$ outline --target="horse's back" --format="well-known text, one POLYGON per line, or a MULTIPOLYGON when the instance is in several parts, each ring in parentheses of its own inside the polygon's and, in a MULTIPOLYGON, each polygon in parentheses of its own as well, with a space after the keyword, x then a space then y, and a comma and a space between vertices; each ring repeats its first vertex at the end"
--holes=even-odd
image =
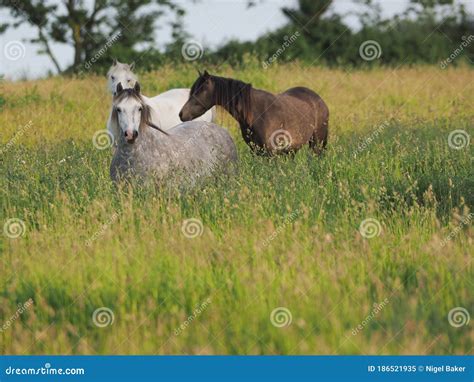
POLYGON ((186 122, 182 122, 166 132, 172 137, 180 137, 180 139, 192 139, 203 143, 208 142, 211 144, 223 140, 227 142, 231 141, 233 144, 233 141, 228 131, 222 127, 214 123, 205 121, 194 120, 186 122))
POLYGON ((295 87, 288 89, 278 95, 283 96, 287 96, 294 97, 301 100, 306 101, 316 101, 321 100, 321 98, 317 93, 310 89, 305 87, 295 87))
POLYGON ((295 100, 302 101, 315 108, 315 111, 319 114, 322 119, 327 119, 329 116, 329 110, 326 104, 323 100, 317 93, 310 89, 305 87, 294 87, 289 89, 284 92, 278 95, 291 102, 294 98, 295 100))
POLYGON ((189 96, 189 93, 190 89, 180 88, 176 88, 178 89, 171 89, 164 92, 152 98, 154 100, 167 100, 178 101, 182 101, 186 102, 189 96))
POLYGON ((174 137, 177 143, 187 147, 191 155, 199 156, 214 152, 219 152, 232 160, 237 159, 237 152, 235 144, 228 131, 215 123, 203 121, 194 120, 192 121, 184 122, 167 131, 172 140, 174 137))
MULTIPOLYGON (((171 89, 156 96, 148 99, 150 104, 156 109, 160 116, 159 116, 163 129, 167 130, 181 123, 179 116, 180 111, 189 98, 190 89, 180 88, 175 89, 171 89)), ((215 118, 215 108, 213 108, 195 120, 202 121, 213 122, 215 118)))

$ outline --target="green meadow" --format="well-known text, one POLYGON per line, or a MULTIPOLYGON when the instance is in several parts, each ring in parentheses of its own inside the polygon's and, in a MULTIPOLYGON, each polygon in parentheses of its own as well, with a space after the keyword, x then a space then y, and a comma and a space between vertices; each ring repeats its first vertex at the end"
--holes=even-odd
MULTIPOLYGON (((238 69, 223 66, 209 71, 221 75, 234 77, 275 92, 299 85, 310 87, 323 97, 330 109, 329 142, 325 155, 316 158, 307 147, 293 157, 255 158, 243 141, 234 119, 220 111, 217 122, 228 129, 236 141, 240 158, 239 174, 214 179, 204 186, 186 192, 133 185, 115 187, 108 176, 112 148, 100 150, 93 145, 93 134, 105 127, 111 103, 104 78, 93 76, 74 78, 60 77, 2 84, 0 189, 2 234, 0 244, 0 354, 472 354, 474 335, 469 317, 474 313, 473 240, 474 170, 471 138, 474 132, 474 86, 472 69, 464 67, 442 69, 426 66, 349 70, 274 64, 265 71, 255 62, 238 69)), ((176 87, 189 87, 196 77, 194 66, 164 67, 155 72, 138 73, 144 94, 151 95, 176 87)))

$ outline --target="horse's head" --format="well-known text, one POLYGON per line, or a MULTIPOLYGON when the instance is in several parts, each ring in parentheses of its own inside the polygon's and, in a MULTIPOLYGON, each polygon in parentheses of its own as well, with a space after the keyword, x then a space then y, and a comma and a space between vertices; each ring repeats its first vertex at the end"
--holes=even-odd
POLYGON ((129 89, 133 88, 138 80, 136 75, 132 72, 134 68, 134 63, 131 64, 121 63, 116 60, 114 60, 112 65, 109 70, 107 74, 108 84, 109 91, 115 96, 117 93, 117 85, 120 83, 123 89, 129 89))
POLYGON ((199 73, 199 77, 192 86, 188 100, 179 113, 180 120, 184 122, 197 118, 202 115, 212 107, 215 103, 215 84, 211 75, 206 70, 203 74, 199 73))
POLYGON ((121 83, 117 83, 116 94, 113 100, 113 105, 111 122, 116 128, 120 135, 124 139, 126 143, 133 144, 141 132, 148 126, 152 127, 167 135, 167 133, 162 130, 151 122, 151 108, 144 100, 140 93, 140 86, 138 82, 136 82, 133 88, 124 89, 121 83))
POLYGON ((191 87, 189 98, 180 111, 179 116, 182 121, 188 121, 196 118, 200 116, 215 105, 221 106, 225 109, 235 118, 239 121, 244 121, 249 125, 251 122, 251 97, 252 85, 235 79, 210 75, 206 70, 203 74, 199 73, 199 77, 191 87))

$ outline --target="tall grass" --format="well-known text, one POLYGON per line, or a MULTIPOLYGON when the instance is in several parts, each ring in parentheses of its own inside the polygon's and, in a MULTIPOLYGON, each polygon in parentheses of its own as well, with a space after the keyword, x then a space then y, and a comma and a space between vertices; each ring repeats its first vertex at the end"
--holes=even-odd
MULTIPOLYGON (((346 72, 319 68, 300 68, 297 64, 274 66, 265 71, 249 64, 246 69, 219 68, 219 74, 237 77, 276 92, 298 84, 314 88, 330 107, 330 143, 324 156, 318 159, 306 148, 293 157, 255 158, 244 144, 233 120, 221 113, 221 124, 229 128, 237 143, 240 157, 240 171, 235 177, 216 179, 207 186, 184 193, 136 186, 115 189, 109 178, 110 150, 98 151, 91 142, 94 132, 105 127, 109 105, 104 79, 92 77, 80 79, 56 78, 31 82, 5 83, 5 105, 0 115, 3 149, 0 184, 2 224, 12 217, 25 222, 25 234, 15 239, 2 235, 0 266, 0 324, 9 322, 0 333, 0 353, 123 354, 470 354, 474 340, 472 324, 459 327, 449 324, 448 313, 458 306, 473 312, 472 229, 467 219, 474 203, 471 145, 456 151, 448 145, 448 133, 460 128, 472 136, 474 89, 471 70, 464 68, 441 70, 427 67, 346 72), (114 322, 102 328, 92 318, 95 311, 103 306, 113 311, 114 322), (190 239, 183 232, 183 222, 192 217, 202 222, 202 234, 190 239), (369 217, 381 224, 374 238, 365 238, 358 227, 369 217), (271 312, 280 307, 286 308, 284 326, 280 328, 271 312), (33 306, 16 315, 19 305, 32 298, 33 306)), ((171 88, 191 85, 194 75, 192 67, 168 68, 140 75, 145 95, 171 88)))

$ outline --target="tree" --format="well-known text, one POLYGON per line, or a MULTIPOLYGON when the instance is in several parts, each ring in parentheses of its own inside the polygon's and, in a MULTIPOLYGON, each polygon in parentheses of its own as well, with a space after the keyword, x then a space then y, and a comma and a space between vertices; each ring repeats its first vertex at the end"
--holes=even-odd
POLYGON ((13 19, 10 23, 0 24, 0 34, 11 27, 15 28, 25 22, 36 28, 37 36, 29 41, 39 46, 39 53, 48 55, 55 67, 58 73, 79 71, 84 63, 95 62, 97 57, 102 58, 110 57, 114 52, 119 54, 121 59, 128 60, 137 55, 137 46, 147 49, 154 49, 155 40, 154 33, 158 19, 167 12, 175 13, 178 21, 172 24, 173 34, 179 35, 181 26, 179 22, 184 12, 182 8, 174 4, 172 0, 94 0, 91 5, 84 0, 58 0, 54 1, 42 0, 0 0, 0 8, 8 9, 13 19), (71 66, 65 68, 61 67, 51 48, 53 42, 71 45, 75 51, 71 66))

